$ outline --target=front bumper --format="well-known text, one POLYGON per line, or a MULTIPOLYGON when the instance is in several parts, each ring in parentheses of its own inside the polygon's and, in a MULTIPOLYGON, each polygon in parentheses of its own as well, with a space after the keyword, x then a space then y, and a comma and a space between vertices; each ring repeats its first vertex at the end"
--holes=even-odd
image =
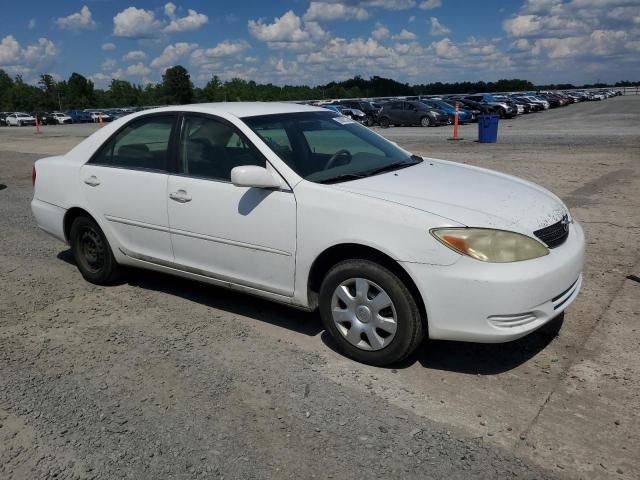
POLYGON ((524 336, 540 327, 563 312, 576 298, 581 287, 585 247, 584 234, 580 224, 574 223, 564 244, 551 250, 547 256, 527 261, 500 264, 483 262, 464 256, 451 266, 440 266, 403 262, 402 264, 416 283, 426 306, 430 338, 487 343, 507 342, 524 336))

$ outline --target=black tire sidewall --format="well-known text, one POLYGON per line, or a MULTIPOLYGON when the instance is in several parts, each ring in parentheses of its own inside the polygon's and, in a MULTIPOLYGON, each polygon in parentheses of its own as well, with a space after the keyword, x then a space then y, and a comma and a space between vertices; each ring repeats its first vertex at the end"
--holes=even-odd
POLYGON ((331 335, 342 353, 355 360, 372 365, 383 366, 399 362, 412 353, 424 336, 420 312, 412 295, 401 279, 388 269, 370 260, 363 259, 343 261, 337 264, 330 270, 323 281, 320 291, 319 300, 319 308, 324 327, 331 335), (331 302, 333 293, 336 287, 345 280, 358 277, 367 279, 379 285, 392 299, 396 312, 398 325, 395 337, 389 345, 380 350, 374 351, 368 351, 362 350, 350 344, 342 335, 334 324, 331 312, 331 302))
POLYGON ((85 280, 98 285, 108 285, 114 282, 119 275, 119 268, 116 262, 107 239, 99 225, 92 218, 85 216, 79 216, 74 220, 70 230, 69 241, 75 262, 80 272, 85 280), (85 269, 79 255, 81 255, 79 245, 81 231, 86 228, 92 228, 100 235, 102 242, 106 249, 105 256, 105 261, 103 267, 96 272, 85 269))
POLYGON ((388 118, 386 117, 382 117, 380 120, 380 126, 383 128, 389 128, 390 124, 390 122, 388 118))

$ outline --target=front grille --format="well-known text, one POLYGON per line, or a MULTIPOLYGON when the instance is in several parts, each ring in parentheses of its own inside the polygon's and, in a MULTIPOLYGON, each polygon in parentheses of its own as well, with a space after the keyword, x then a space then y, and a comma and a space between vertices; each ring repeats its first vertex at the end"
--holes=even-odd
POLYGON ((532 233, 550 248, 554 248, 564 243, 568 237, 569 231, 569 222, 568 217, 566 214, 560 221, 551 225, 535 231, 532 233))

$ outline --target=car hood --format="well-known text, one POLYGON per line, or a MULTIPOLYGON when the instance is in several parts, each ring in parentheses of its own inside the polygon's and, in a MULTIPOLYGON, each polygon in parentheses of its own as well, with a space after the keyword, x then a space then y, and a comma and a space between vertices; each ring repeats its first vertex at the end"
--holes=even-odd
POLYGON ((450 220, 442 224, 503 229, 515 231, 529 235, 534 231, 559 221, 568 213, 561 200, 552 193, 537 185, 508 175, 476 167, 435 159, 426 159, 418 165, 374 176, 333 185, 340 189, 422 210, 450 220))

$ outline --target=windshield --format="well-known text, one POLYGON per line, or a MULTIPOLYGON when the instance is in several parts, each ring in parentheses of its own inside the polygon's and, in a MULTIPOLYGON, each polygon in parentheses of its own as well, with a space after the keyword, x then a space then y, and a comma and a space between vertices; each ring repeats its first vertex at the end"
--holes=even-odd
POLYGON ((420 161, 353 120, 330 112, 302 112, 296 113, 267 115, 243 118, 244 122, 292 169, 299 175, 307 180, 319 183, 330 183, 351 180, 414 164, 420 161))

